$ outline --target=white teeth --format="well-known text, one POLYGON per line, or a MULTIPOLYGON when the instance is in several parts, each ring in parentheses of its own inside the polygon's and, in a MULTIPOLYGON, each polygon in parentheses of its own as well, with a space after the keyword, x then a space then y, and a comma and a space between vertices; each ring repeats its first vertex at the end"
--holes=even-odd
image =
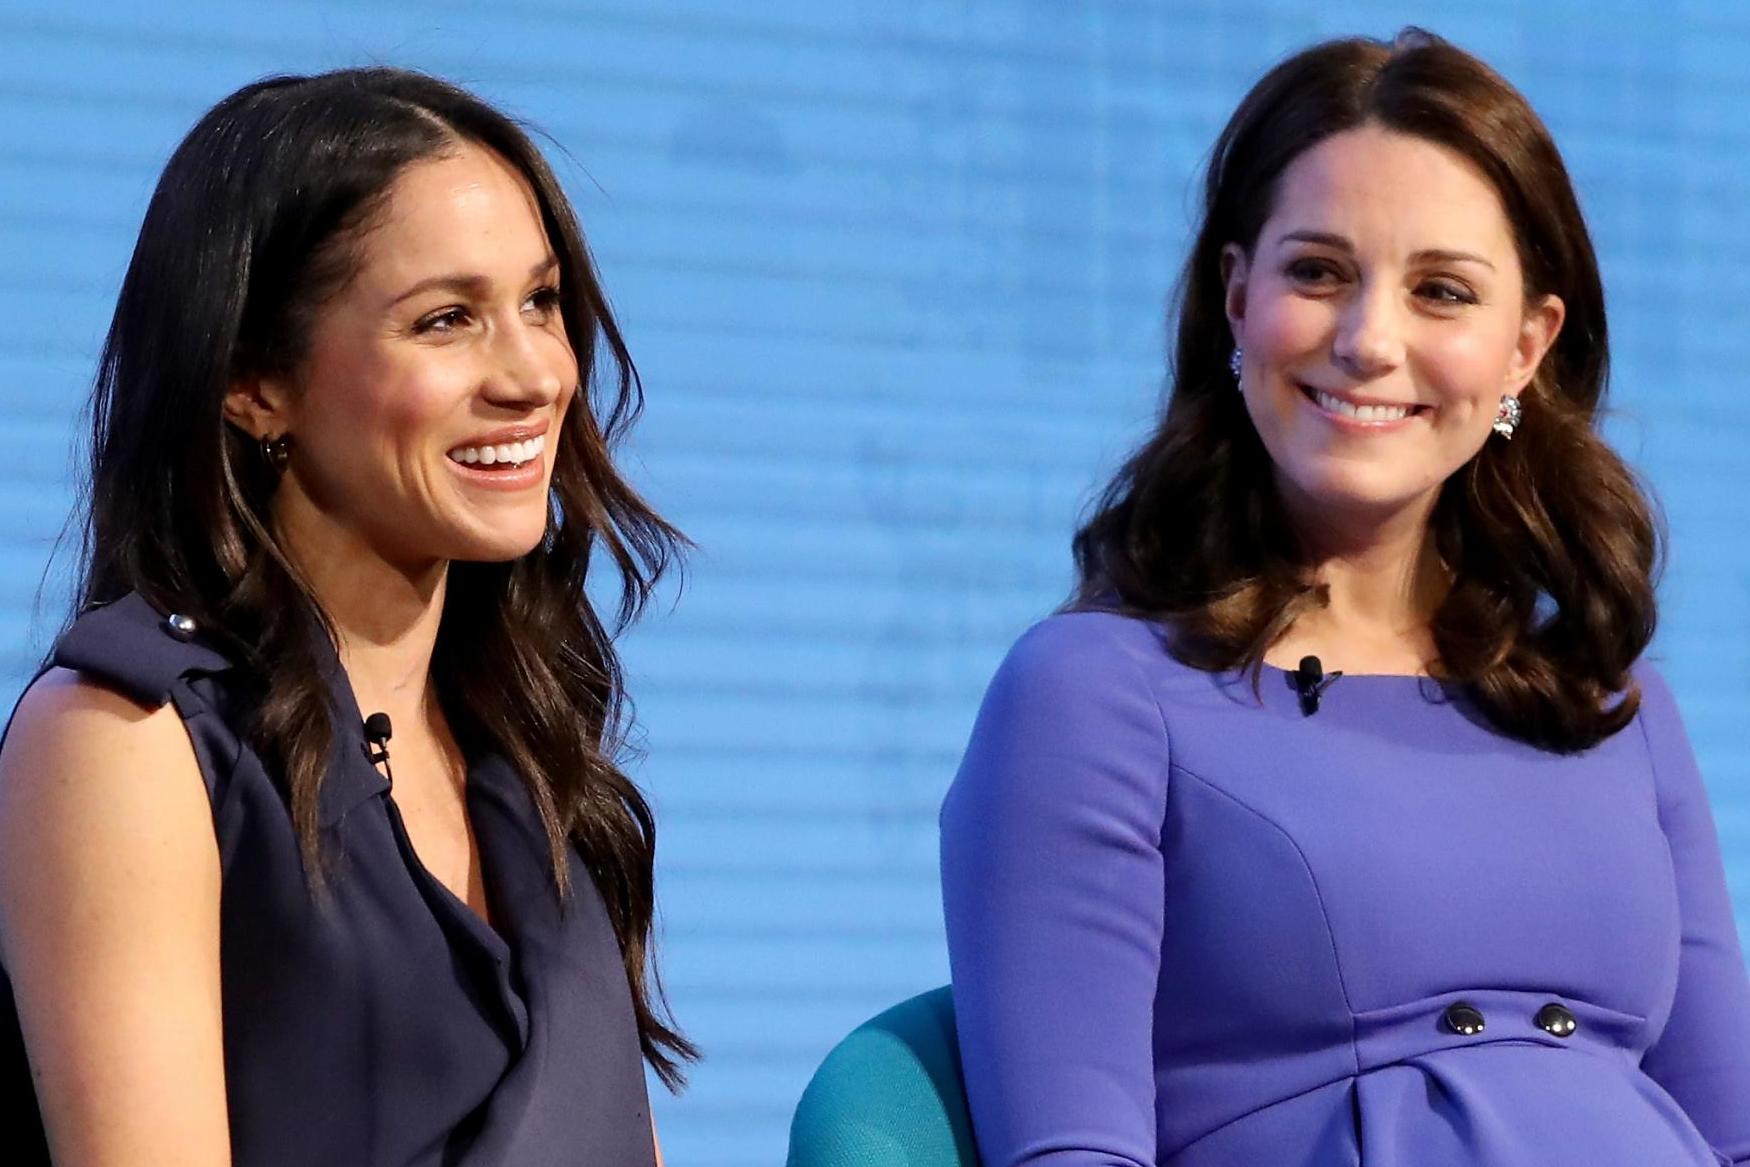
POLYGON ((1325 392, 1314 390, 1315 399, 1320 408, 1332 413, 1366 422, 1382 422, 1400 420, 1409 416, 1414 411, 1410 406, 1356 405, 1342 400, 1325 392))
POLYGON ((458 447, 449 451, 448 458, 459 463, 487 465, 504 464, 518 466, 537 458, 543 453, 546 445, 545 436, 541 435, 527 440, 493 445, 458 447))

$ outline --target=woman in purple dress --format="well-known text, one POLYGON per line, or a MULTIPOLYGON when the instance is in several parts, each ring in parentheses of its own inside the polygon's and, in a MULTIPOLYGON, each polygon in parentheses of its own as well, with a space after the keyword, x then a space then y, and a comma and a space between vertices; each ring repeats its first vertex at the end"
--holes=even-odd
POLYGON ((994 679, 941 818, 946 917, 967 1094, 986 1163, 1203 1167, 1695 1167, 1750 1163, 1750 992, 1707 800, 1668 688, 1640 656, 1653 632, 1656 528, 1635 479, 1595 430, 1608 357, 1601 280, 1574 193, 1550 136, 1518 93, 1473 56, 1415 30, 1390 44, 1358 39, 1319 44, 1276 67, 1248 94, 1215 145, 1199 233, 1183 278, 1170 401, 1158 431, 1126 464, 1077 538, 1078 601, 1025 634, 994 679))
POLYGON ((265 80, 232 94, 204 116, 172 156, 149 206, 100 364, 79 614, 18 706, 0 761, 0 1095, 6 1163, 108 1167, 355 1164, 485 1167, 656 1162, 644 1066, 673 1082, 691 1047, 668 1023, 649 974, 653 845, 650 809, 616 764, 622 686, 608 627, 583 589, 592 558, 620 570, 622 622, 638 609, 679 539, 618 474, 609 447, 638 406, 638 383, 569 204, 542 156, 513 121, 469 93, 417 73, 378 68, 265 80))

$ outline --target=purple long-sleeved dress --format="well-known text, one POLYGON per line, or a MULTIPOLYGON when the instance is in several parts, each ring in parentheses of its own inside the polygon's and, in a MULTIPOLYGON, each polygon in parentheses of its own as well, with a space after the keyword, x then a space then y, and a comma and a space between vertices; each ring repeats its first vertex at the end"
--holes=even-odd
POLYGON ((1333 684, 1315 715, 1303 716, 1287 673, 1266 668, 1260 706, 1248 678, 1204 673, 1174 661, 1154 624, 1106 613, 1071 613, 1043 621, 1019 641, 993 681, 941 818, 946 918, 965 1080, 986 1165, 1172 1165, 1176 1167, 1673 1167, 1750 1163, 1750 993, 1705 793, 1668 689, 1642 665, 1643 709, 1625 730, 1577 756, 1543 752, 1493 731, 1465 699, 1422 677, 1347 676, 1333 684))

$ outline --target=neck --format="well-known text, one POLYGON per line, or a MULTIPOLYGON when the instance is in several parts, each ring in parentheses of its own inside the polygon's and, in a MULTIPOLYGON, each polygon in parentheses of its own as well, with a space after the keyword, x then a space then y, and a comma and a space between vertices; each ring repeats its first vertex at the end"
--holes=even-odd
POLYGON ((319 513, 294 491, 281 491, 289 497, 276 510, 276 526, 282 541, 335 629, 338 654, 361 713, 386 712, 397 727, 423 725, 431 716, 430 667, 444 606, 448 564, 441 560, 411 566, 392 563, 358 533, 319 513))
POLYGON ((1448 587, 1448 576, 1435 548, 1429 524, 1433 502, 1432 495, 1422 504, 1386 515, 1343 516, 1288 504, 1290 519, 1314 577, 1328 589, 1328 606, 1301 616, 1270 657, 1313 653, 1327 658, 1327 666, 1358 672, 1418 672, 1426 670, 1436 655, 1429 623, 1448 587))

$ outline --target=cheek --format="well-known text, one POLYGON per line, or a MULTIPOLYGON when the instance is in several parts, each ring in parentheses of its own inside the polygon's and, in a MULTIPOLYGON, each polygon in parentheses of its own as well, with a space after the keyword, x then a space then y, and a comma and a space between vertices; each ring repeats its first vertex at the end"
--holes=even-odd
POLYGON ((579 364, 575 353, 563 331, 551 336, 550 360, 557 373, 560 383, 568 387, 575 387, 579 380, 579 364))
POLYGON ((1245 333, 1246 348, 1254 359, 1266 363, 1302 358, 1329 345, 1334 325, 1334 311, 1328 303, 1291 294, 1271 281, 1267 281, 1249 293, 1245 333))
POLYGON ((321 432, 321 444, 330 455, 330 476, 340 479, 379 478, 391 464, 398 466, 426 453, 442 421, 454 411, 457 394, 431 367, 364 360, 345 370, 330 370, 324 385, 311 387, 310 423, 321 432))
POLYGON ((1416 347, 1422 375, 1446 397, 1457 400, 1474 399, 1491 407, 1508 386, 1508 376, 1515 353, 1516 332, 1510 328, 1480 321, 1475 327, 1445 326, 1431 329, 1416 347))
POLYGON ((446 392, 441 384, 412 380, 385 385, 387 392, 373 393, 373 423, 380 443, 389 448, 404 449, 422 448, 430 443, 443 420, 454 414, 458 397, 455 392, 446 392))

